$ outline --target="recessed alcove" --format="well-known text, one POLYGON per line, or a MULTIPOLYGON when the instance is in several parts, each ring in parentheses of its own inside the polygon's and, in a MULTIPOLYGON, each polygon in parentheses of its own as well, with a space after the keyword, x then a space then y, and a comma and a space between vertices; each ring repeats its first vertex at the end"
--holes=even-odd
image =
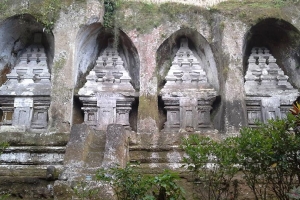
POLYGON ((299 57, 300 51, 299 47, 300 41, 300 35, 298 30, 287 21, 270 18, 261 21, 252 27, 245 36, 244 46, 243 67, 245 75, 245 82, 244 86, 246 95, 245 100, 247 112, 248 125, 256 127, 256 121, 266 122, 271 119, 280 118, 278 119, 285 118, 293 103, 299 95, 298 89, 300 85, 299 75, 299 57))
POLYGON ((113 30, 107 30, 99 23, 95 23, 90 25, 82 27, 79 32, 77 36, 76 43, 76 62, 75 64, 77 68, 76 87, 79 88, 83 86, 86 81, 85 78, 86 76, 94 66, 97 59, 105 49, 108 45, 108 39, 117 37, 115 44, 118 49, 119 54, 124 62, 124 67, 129 73, 132 80, 132 84, 135 89, 139 92, 139 73, 140 63, 138 54, 137 50, 132 42, 128 36, 120 29, 116 37, 113 30))
MULTIPOLYGON (((85 87, 87 83, 87 77, 93 76, 93 70, 96 66, 100 67, 96 61, 102 56, 104 52, 111 52, 111 43, 113 40, 113 48, 116 49, 121 62, 123 67, 128 73, 131 80, 130 83, 133 87, 133 88, 137 93, 139 90, 139 83, 140 63, 138 54, 137 50, 128 36, 120 29, 116 34, 115 30, 108 30, 103 27, 100 23, 96 23, 86 26, 82 27, 79 32, 77 36, 76 43, 76 59, 75 64, 77 69, 76 76, 76 84, 75 95, 77 95, 81 88, 85 87)), ((129 118, 130 126, 132 130, 136 130, 137 110, 138 106, 138 102, 136 98, 135 99, 131 106, 131 110, 129 114, 129 118)), ((74 110, 73 114, 77 115, 82 113, 80 104, 74 102, 74 110)), ((81 117, 73 116, 73 119, 78 119, 81 117)), ((99 84, 102 84, 100 80, 99 84)))
POLYGON ((216 96, 219 92, 220 85, 219 87, 218 73, 215 60, 209 44, 203 36, 195 30, 189 29, 180 29, 162 43, 156 53, 158 85, 158 90, 160 94, 158 108, 159 106, 160 119, 165 119, 165 126, 159 125, 166 130, 166 126, 169 126, 168 130, 173 131, 183 127, 189 131, 192 130, 209 129, 213 127, 210 121, 211 106, 216 96), (188 88, 179 88, 172 84, 179 81, 188 88), (170 124, 169 119, 177 121, 180 116, 180 126, 178 121, 173 124, 170 124), (199 91, 205 88, 207 89, 204 95, 199 91), (186 122, 181 122, 185 117, 190 117, 192 120, 183 120, 186 122), (184 69, 184 65, 191 69, 187 71, 184 69), (169 74, 170 67, 175 69, 169 74), (178 98, 172 94, 178 92, 178 98), (183 62, 178 60, 181 60, 180 56, 184 57, 183 62), (173 83, 168 85, 168 81, 173 83), (196 106, 197 110, 194 110, 194 106, 196 106), (177 78, 183 75, 183 78, 177 78), (184 98, 179 97, 181 94, 184 98), (183 110, 188 107, 188 110, 183 110), (200 121, 205 118, 205 121, 200 121), (169 111, 165 112, 167 108, 169 111))
POLYGON ((249 56, 253 47, 265 47, 270 50, 270 52, 276 60, 276 62, 279 66, 289 78, 289 82, 294 86, 298 88, 300 87, 300 50, 299 46, 300 42, 300 34, 298 30, 293 25, 286 21, 273 18, 269 18, 261 21, 250 28, 247 33, 244 40, 243 51, 243 66, 244 74, 246 74, 248 63, 249 56))
MULTIPOLYGON (((35 18, 31 15, 27 14, 21 15, 16 15, 6 19, 0 25, 0 72, 2 76, 10 71, 17 63, 19 57, 27 47, 33 44, 34 37, 34 33, 42 33, 42 44, 44 47, 47 58, 47 62, 50 72, 52 66, 54 54, 54 37, 51 31, 45 29, 42 23, 37 22, 35 18)), ((2 77, 0 85, 2 85, 5 81, 2 77)))
POLYGON ((4 20, 0 25, 0 92, 1 98, 0 107, 2 107, 0 114, 0 124, 4 125, 17 127, 26 123, 26 128, 33 130, 45 129, 47 127, 48 115, 47 113, 50 102, 51 83, 50 82, 50 73, 54 55, 54 37, 50 30, 45 30, 44 26, 35 19, 32 15, 26 14, 12 16, 4 20), (25 107, 19 108, 18 101, 21 101, 22 106, 31 104, 31 111, 26 111, 25 107), (24 115, 21 121, 17 116, 19 111, 27 114, 25 118, 24 115), (31 103, 23 103, 23 101, 30 101, 31 103))

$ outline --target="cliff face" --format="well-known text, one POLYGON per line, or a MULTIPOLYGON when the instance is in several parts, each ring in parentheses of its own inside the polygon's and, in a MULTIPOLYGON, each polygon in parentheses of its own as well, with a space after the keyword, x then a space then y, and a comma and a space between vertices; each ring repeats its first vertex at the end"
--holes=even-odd
POLYGON ((213 6, 221 2, 227 1, 229 0, 208 0, 210 1, 204 0, 134 0, 132 1, 147 3, 153 3, 158 4, 170 2, 193 5, 205 7, 213 6))
MULTIPOLYGON (((194 132, 219 137, 238 134, 240 128, 248 125, 249 111, 247 107, 244 80, 248 67, 248 59, 254 47, 267 47, 293 87, 300 88, 299 67, 299 49, 300 27, 298 3, 251 0, 246 2, 240 1, 221 2, 220 0, 211 1, 177 0, 167 3, 163 1, 131 1, 119 0, 117 6, 111 9, 105 6, 103 1, 93 0, 46 0, 42 1, 32 0, 22 1, 14 0, 0 2, 0 84, 4 85, 13 69, 20 63, 20 59, 27 47, 34 44, 34 33, 41 33, 41 44, 44 48, 51 79, 51 97, 47 120, 47 127, 41 130, 19 129, 3 129, 14 119, 13 112, 1 109, 0 114, 0 141, 8 141, 12 145, 1 157, 0 175, 14 184, 9 190, 13 195, 18 194, 29 199, 38 199, 41 194, 53 199, 52 188, 53 182, 66 167, 64 163, 64 154, 73 124, 89 123, 93 121, 93 116, 101 117, 96 110, 104 104, 111 107, 109 116, 112 121, 118 116, 117 121, 125 120, 114 107, 131 107, 129 118, 130 130, 126 130, 130 137, 129 156, 123 159, 141 160, 145 169, 157 170, 180 167, 183 155, 179 148, 180 138, 194 132), (178 83, 190 80, 191 85, 199 81, 203 74, 214 91, 214 101, 210 104, 198 101, 191 106, 186 99, 167 103, 176 110, 176 114, 166 113, 166 103, 162 97, 161 92, 166 83, 166 76, 173 65, 175 70, 169 80, 178 83), (135 94, 131 96, 133 104, 124 106, 124 101, 115 102, 116 106, 109 100, 99 102, 97 94, 90 94, 91 101, 83 102, 78 98, 78 91, 86 84, 122 83, 122 70, 128 71, 135 94), (195 125, 191 128, 187 125, 176 132, 165 130, 165 121, 171 122, 191 116, 201 117, 201 105, 206 105, 209 112, 208 122, 209 128, 201 128, 201 123, 195 125), (114 41, 113 47, 117 50, 124 69, 115 71, 105 71, 106 62, 104 53, 110 39, 114 41), (180 61, 179 49, 181 39, 187 39, 188 45, 185 50, 185 62, 180 61), (56 168, 54 179, 46 181, 46 171, 50 165, 56 168), (100 55, 104 63, 100 71, 93 70, 100 55), (188 64, 191 68, 189 72, 176 68, 179 61, 180 67, 188 64), (24 192, 21 184, 24 180, 27 184, 26 190, 32 192, 24 192), (201 72, 194 69, 190 63, 201 66, 201 72), (89 108, 86 114, 81 109, 84 103, 89 108), (193 60, 188 60, 189 51, 193 53, 193 60), (192 111, 194 115, 188 115, 190 106, 192 111), (108 76, 102 77, 103 70, 108 76), (192 128, 197 126, 197 132, 192 128), (39 189, 33 189, 37 184, 39 189)), ((15 108, 13 98, 18 95, 8 97, 4 95, 0 97, 1 107, 15 108)), ((37 70, 31 78, 35 83, 39 80, 40 75, 37 70)), ((184 88, 182 92, 177 92, 176 97, 180 98, 188 88, 184 88)), ((22 83, 23 72, 19 72, 18 82, 22 83)), ((5 181, 0 183, 3 190, 8 188, 5 181)), ((110 66, 115 66, 113 55, 106 60, 112 59, 110 66)), ((129 96, 123 93, 121 100, 129 96)), ((42 106, 33 103, 31 107, 42 106)), ((175 95, 169 91, 169 96, 175 95)))

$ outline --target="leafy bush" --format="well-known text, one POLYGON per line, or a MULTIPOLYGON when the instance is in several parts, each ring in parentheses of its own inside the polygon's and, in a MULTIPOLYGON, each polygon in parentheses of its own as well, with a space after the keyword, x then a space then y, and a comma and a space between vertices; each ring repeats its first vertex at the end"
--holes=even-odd
POLYGON ((144 175, 141 174, 136 171, 135 168, 128 164, 124 169, 117 166, 109 169, 99 169, 96 176, 98 180, 104 181, 110 184, 119 200, 180 200, 184 200, 183 189, 177 185, 176 180, 179 179, 178 175, 169 171, 165 171, 161 174, 156 176, 144 175))
POLYGON ((234 176, 238 171, 238 167, 234 164, 237 163, 237 154, 234 141, 235 142, 234 138, 229 138, 222 141, 214 141, 208 137, 193 135, 188 138, 183 140, 182 148, 186 152, 187 156, 183 159, 188 169, 192 171, 196 176, 197 181, 196 182, 199 187, 200 185, 199 192, 202 199, 229 199, 229 195, 231 199, 237 198, 237 182, 232 180, 234 176), (234 190, 230 192, 231 188, 234 190))
POLYGON ((243 128, 238 137, 229 137, 220 141, 215 141, 207 137, 193 135, 188 138, 183 140, 183 148, 187 155, 184 160, 189 169, 195 174, 201 187, 205 189, 199 192, 203 199, 225 199, 237 197, 237 186, 234 181, 234 177, 239 170, 243 173, 243 177, 246 183, 252 191, 256 199, 269 199, 275 196, 279 199, 288 200, 291 189, 300 185, 300 151, 299 112, 294 112, 295 116, 289 114, 286 119, 278 120, 280 119, 272 120, 265 124, 260 123, 257 128, 243 128), (230 191, 231 187, 235 190, 230 191))
POLYGON ((300 171, 300 158, 299 154, 300 146, 300 136, 294 132, 297 125, 297 118, 292 115, 288 115, 287 119, 277 120, 271 120, 266 124, 260 124, 258 128, 255 129, 251 128, 245 128, 241 131, 241 135, 237 138, 238 162, 243 168, 244 177, 248 185, 255 195, 256 199, 270 199, 267 197, 268 191, 272 191, 278 199, 289 199, 287 194, 295 185, 299 185, 300 171))
POLYGON ((295 199, 299 200, 300 198, 300 187, 295 188, 295 187, 288 193, 286 194, 290 197, 288 198, 295 199))

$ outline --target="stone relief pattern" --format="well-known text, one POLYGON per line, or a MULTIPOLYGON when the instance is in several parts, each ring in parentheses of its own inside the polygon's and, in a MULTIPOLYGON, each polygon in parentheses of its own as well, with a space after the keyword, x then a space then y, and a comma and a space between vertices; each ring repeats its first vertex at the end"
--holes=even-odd
POLYGON ((18 63, 7 76, 7 82, 0 87, 0 103, 2 106, 0 109, 4 112, 1 121, 2 126, 0 127, 0 131, 14 130, 15 131, 25 131, 25 129, 45 129, 48 124, 48 111, 50 104, 50 98, 51 88, 50 75, 47 63, 47 59, 44 48, 41 44, 41 34, 35 34, 34 37, 35 43, 26 48, 24 52, 21 55, 18 63))
POLYGON ((267 48, 263 47, 254 47, 252 50, 248 60, 248 69, 245 76, 245 82, 246 102, 248 118, 248 124, 251 126, 255 126, 255 122, 258 120, 259 121, 265 122, 270 119, 281 118, 286 117, 288 110, 292 103, 297 97, 299 95, 298 90, 293 87, 288 81, 288 76, 284 74, 283 70, 276 64, 276 59, 272 56, 267 48))
POLYGON ((131 109, 131 105, 135 96, 138 96, 130 82, 131 78, 124 67, 124 63, 117 50, 113 47, 113 43, 111 39, 109 39, 108 46, 98 58, 94 67, 86 78, 87 81, 83 87, 78 92, 80 99, 83 103, 84 118, 84 122, 94 128, 100 130, 106 130, 107 126, 113 123, 122 124, 125 128, 129 128, 129 113, 131 109))
POLYGON ((181 39, 180 47, 175 57, 171 67, 165 79, 166 83, 160 93, 164 102, 167 113, 167 121, 165 124, 165 131, 176 131, 180 130, 191 131, 195 131, 212 128, 211 125, 210 114, 211 106, 217 94, 215 90, 208 82, 205 72, 197 59, 189 48, 187 38, 181 39))

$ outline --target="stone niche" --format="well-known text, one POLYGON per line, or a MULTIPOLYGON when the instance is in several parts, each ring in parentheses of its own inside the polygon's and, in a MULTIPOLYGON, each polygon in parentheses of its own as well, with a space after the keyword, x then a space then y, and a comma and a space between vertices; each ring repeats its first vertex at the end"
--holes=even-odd
POLYGON ((167 120, 165 124, 164 131, 171 132, 182 130, 190 132, 193 131, 198 131, 212 129, 212 125, 210 117, 210 111, 212 108, 212 104, 218 94, 213 87, 208 82, 206 74, 195 55, 193 53, 188 46, 188 38, 182 38, 180 42, 180 47, 176 54, 171 67, 166 77, 165 76, 166 83, 160 93, 167 112, 167 120))
POLYGON ((248 126, 255 126, 256 121, 266 122, 271 119, 280 118, 278 119, 285 118, 293 102, 299 95, 298 90, 293 87, 288 81, 288 76, 284 74, 283 70, 276 64, 276 59, 272 56, 267 48, 263 47, 253 47, 248 60, 248 68, 245 77, 245 84, 246 102, 248 121, 248 126))
POLYGON ((2 114, 0 132, 19 131, 24 131, 28 129, 37 131, 46 129, 48 124, 48 111, 50 104, 50 98, 51 88, 50 75, 47 63, 47 59, 44 48, 42 44, 42 33, 34 33, 34 40, 33 44, 27 47, 21 54, 17 65, 7 75, 7 80, 0 88, 0 102, 2 114))
POLYGON ((97 130, 105 130, 109 124, 122 124, 126 129, 130 129, 129 119, 129 115, 131 108, 133 102, 138 95, 131 83, 131 78, 126 70, 125 70, 123 61, 119 54, 117 49, 113 47, 113 39, 108 39, 108 46, 98 58, 94 67, 86 78, 87 81, 84 86, 80 89, 78 93, 80 101, 82 101, 83 105, 82 109, 84 112, 84 123, 97 130))

